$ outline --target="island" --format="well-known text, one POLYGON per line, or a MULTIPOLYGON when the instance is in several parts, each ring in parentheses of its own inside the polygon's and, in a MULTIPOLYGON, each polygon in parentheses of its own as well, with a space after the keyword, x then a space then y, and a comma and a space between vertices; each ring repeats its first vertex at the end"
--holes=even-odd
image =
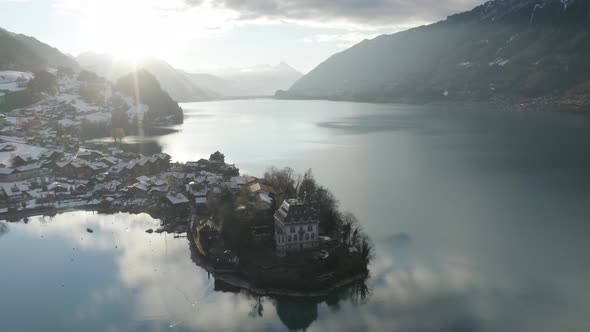
POLYGON ((242 185, 234 190, 224 190, 209 197, 206 213, 202 217, 191 221, 188 230, 191 241, 198 251, 197 262, 219 279, 257 294, 290 295, 322 295, 335 289, 367 278, 368 271, 367 267, 373 254, 372 244, 353 214, 340 212, 334 195, 326 188, 318 184, 310 169, 302 176, 295 175, 289 167, 283 169, 271 168, 265 173, 263 178, 245 177, 242 185))

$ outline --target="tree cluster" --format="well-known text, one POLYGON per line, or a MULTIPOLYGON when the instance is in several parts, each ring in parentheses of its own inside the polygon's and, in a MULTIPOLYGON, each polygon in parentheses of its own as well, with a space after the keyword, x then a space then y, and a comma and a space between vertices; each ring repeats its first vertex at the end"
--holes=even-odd
POLYGON ((219 161, 222 163, 226 162, 225 161, 225 155, 222 153, 218 151, 217 151, 210 155, 209 161, 219 161))
POLYGON ((240 252, 250 244, 250 234, 249 223, 244 221, 238 214, 236 210, 238 205, 237 196, 228 190, 225 190, 220 193, 209 195, 207 203, 209 212, 215 223, 221 226, 223 239, 228 247, 236 252, 240 252))
POLYGON ((34 73, 34 78, 28 83, 28 88, 32 93, 37 94, 45 93, 55 95, 58 91, 57 77, 45 70, 42 70, 34 73))
POLYGON ((275 203, 279 206, 284 199, 296 197, 303 200, 308 204, 318 213, 320 222, 320 227, 323 232, 338 240, 345 245, 354 248, 367 263, 373 256, 373 247, 371 242, 367 235, 362 231, 362 228, 356 217, 351 212, 343 213, 339 211, 339 204, 333 193, 327 188, 317 183, 311 169, 305 172, 304 176, 296 175, 292 168, 287 167, 282 169, 271 167, 265 172, 264 177, 266 183, 274 188, 278 193, 275 197, 275 203))

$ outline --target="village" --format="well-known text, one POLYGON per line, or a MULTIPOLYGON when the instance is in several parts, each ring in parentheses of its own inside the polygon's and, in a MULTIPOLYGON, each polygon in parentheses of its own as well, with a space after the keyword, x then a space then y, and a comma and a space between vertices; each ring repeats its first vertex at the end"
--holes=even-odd
POLYGON ((35 215, 53 215, 60 212, 85 209, 105 213, 146 213, 161 220, 161 228, 145 231, 186 233, 200 258, 197 263, 217 276, 230 279, 239 277, 238 285, 246 280, 260 286, 271 286, 293 289, 314 289, 331 286, 349 277, 365 276, 370 250, 349 223, 330 233, 321 227, 319 211, 313 208, 311 201, 282 188, 274 188, 272 179, 241 175, 235 165, 225 163, 225 156, 217 151, 208 158, 184 163, 174 163, 168 154, 158 153, 147 156, 123 150, 113 143, 93 143, 91 147, 80 147, 75 153, 44 149, 36 155, 15 154, 16 138, 3 137, 6 142, 0 144, 0 154, 11 154, 8 164, 0 168, 0 218, 16 221, 35 215))

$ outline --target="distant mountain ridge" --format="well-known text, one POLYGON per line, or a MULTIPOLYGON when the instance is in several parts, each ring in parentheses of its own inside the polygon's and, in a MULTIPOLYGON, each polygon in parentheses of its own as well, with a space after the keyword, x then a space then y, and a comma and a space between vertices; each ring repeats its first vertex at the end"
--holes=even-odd
POLYGON ((297 81, 289 90, 276 93, 279 98, 312 98, 369 101, 431 101, 447 99, 464 100, 488 100, 497 95, 519 96, 525 98, 536 98, 546 96, 565 98, 590 94, 590 4, 589 0, 493 0, 481 5, 470 11, 450 16, 444 21, 390 35, 383 35, 371 40, 366 40, 340 53, 334 55, 297 81))
POLYGON ((212 100, 228 97, 263 96, 272 96, 277 90, 289 87, 303 75, 285 63, 281 63, 275 66, 266 65, 235 69, 231 68, 219 70, 213 73, 190 73, 173 67, 165 61, 152 57, 148 57, 135 61, 118 59, 110 55, 89 52, 78 55, 77 60, 82 68, 96 73, 113 82, 126 75, 137 70, 144 69, 154 75, 160 83, 163 89, 167 91, 174 99, 180 102, 188 102, 212 100))
POLYGON ((212 71, 205 73, 189 73, 188 76, 197 84, 215 92, 222 97, 265 96, 273 96, 277 90, 289 88, 293 83, 304 75, 283 61, 276 65, 262 65, 239 68, 225 68, 212 71))
POLYGON ((99 54, 89 52, 78 55, 77 59, 81 67, 85 69, 96 73, 114 82, 120 78, 138 70, 145 69, 157 78, 162 88, 170 94, 173 99, 180 102, 188 102, 208 100, 216 97, 214 94, 206 90, 195 84, 183 73, 177 70, 164 61, 150 57, 141 59, 136 62, 129 60, 121 60, 106 54, 99 54))
POLYGON ((0 28, 0 70, 11 70, 28 71, 32 72, 41 70, 47 67, 57 68, 60 67, 66 67, 77 70, 79 67, 76 61, 70 57, 62 53, 57 49, 46 44, 32 37, 7 31, 7 30, 0 28))

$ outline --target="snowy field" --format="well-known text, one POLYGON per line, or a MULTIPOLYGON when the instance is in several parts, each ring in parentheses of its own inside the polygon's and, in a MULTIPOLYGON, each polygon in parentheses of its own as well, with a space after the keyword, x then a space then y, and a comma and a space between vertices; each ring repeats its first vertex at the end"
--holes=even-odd
POLYGON ((0 91, 6 91, 13 92, 21 90, 26 89, 26 87, 19 87, 19 81, 26 82, 30 81, 33 77, 33 74, 25 72, 13 71, 0 71, 0 91))

